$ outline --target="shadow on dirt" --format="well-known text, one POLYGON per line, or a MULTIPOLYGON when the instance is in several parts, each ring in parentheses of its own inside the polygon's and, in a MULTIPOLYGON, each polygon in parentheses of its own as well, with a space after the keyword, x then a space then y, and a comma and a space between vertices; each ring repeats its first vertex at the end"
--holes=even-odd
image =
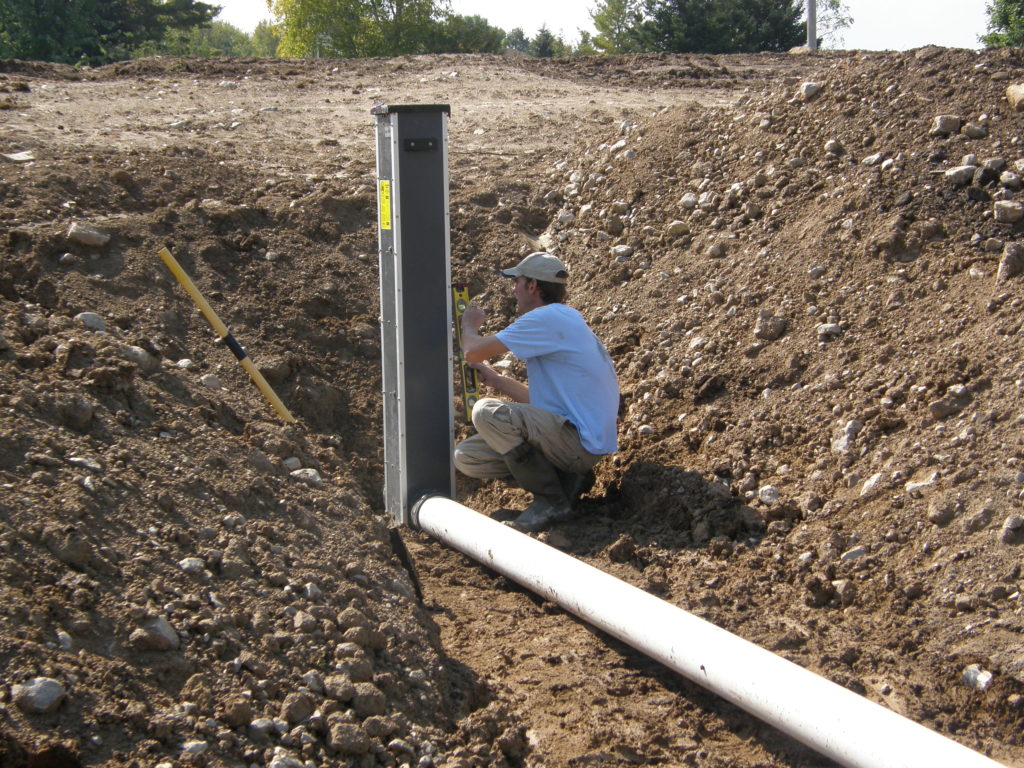
POLYGON ((580 502, 580 516, 565 528, 574 528, 575 554, 595 553, 610 546, 623 535, 629 535, 640 546, 655 546, 672 551, 703 548, 713 541, 759 537, 765 532, 765 522, 759 513, 741 501, 723 481, 706 479, 700 473, 653 461, 637 461, 630 464, 620 476, 610 477, 603 473, 597 488, 580 502))
POLYGON ((8 734, 0 730, 0 764, 8 768, 79 768, 82 764, 78 756, 64 745, 57 743, 45 743, 38 745, 24 744, 8 734))

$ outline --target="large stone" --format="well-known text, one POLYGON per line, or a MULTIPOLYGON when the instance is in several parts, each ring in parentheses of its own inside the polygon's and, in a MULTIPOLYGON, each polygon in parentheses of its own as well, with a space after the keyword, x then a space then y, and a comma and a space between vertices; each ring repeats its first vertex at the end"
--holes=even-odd
POLYGON ((1024 204, 1016 201, 1008 200, 1000 200, 995 203, 994 210, 994 220, 1001 223, 1015 223, 1024 219, 1024 204))
POLYGON ((192 740, 184 743, 182 750, 183 757, 185 757, 190 761, 208 751, 209 747, 208 742, 201 740, 192 740))
POLYGON ((356 608, 349 606, 339 613, 336 618, 339 628, 343 630, 347 630, 353 627, 369 627, 370 623, 368 618, 363 612, 356 608))
POLYGON ((689 234, 690 232, 690 228, 688 224, 679 220, 675 220, 669 224, 666 230, 669 237, 677 237, 689 234))
POLYGON ((386 707, 386 697, 373 683, 367 682, 355 683, 355 694, 352 699, 352 707, 357 716, 364 718, 373 715, 379 715, 384 714, 386 707))
POLYGON ((1007 87, 1006 93, 1006 97, 1011 107, 1016 111, 1024 110, 1024 84, 1016 83, 1007 87))
POLYGON ((179 569, 190 575, 197 576, 204 574, 206 566, 205 562, 202 558, 196 557, 187 557, 178 562, 179 569))
POLYGON ((989 133, 988 129, 985 125, 973 122, 969 122, 963 126, 963 132, 968 138, 976 140, 987 138, 989 133))
POLYGON ((966 667, 961 674, 961 680, 967 686, 978 691, 983 691, 987 689, 994 677, 992 673, 984 669, 978 664, 973 664, 966 667))
POLYGON ((805 102, 814 99, 823 90, 823 84, 816 82, 803 82, 799 88, 798 93, 798 97, 805 102))
POLYGON ((293 618, 293 627, 297 632, 306 633, 310 633, 319 628, 319 623, 315 617, 304 611, 298 611, 293 618))
POLYGON ((60 393, 55 398, 55 407, 62 424, 78 431, 83 431, 90 427, 94 413, 93 403, 81 394, 73 393, 60 393))
POLYGON ((66 697, 66 691, 63 685, 57 680, 47 677, 36 677, 22 684, 14 685, 12 689, 12 697, 16 705, 24 712, 31 714, 45 714, 55 711, 66 697))
POLYGON ((962 121, 959 116, 951 115, 937 115, 934 119, 930 134, 940 136, 947 136, 951 134, 959 133, 961 127, 962 121))
POLYGON ((232 727, 241 727, 249 723, 252 718, 252 706, 250 700, 240 696, 230 700, 225 704, 222 716, 225 722, 232 727))
POLYGON ((815 326, 815 331, 820 341, 827 341, 843 334, 843 329, 841 325, 837 323, 821 323, 815 326))
POLYGON ((280 714, 281 718, 287 721, 291 726, 305 721, 312 715, 316 708, 315 700, 309 694, 301 692, 294 692, 287 695, 282 705, 280 714))
POLYGON ((1024 532, 1024 516, 1017 514, 1013 514, 1005 520, 1000 531, 1000 541, 1005 544, 1012 544, 1020 541, 1024 532))
POLYGON ((786 318, 774 315, 771 311, 766 309, 761 311, 755 324, 754 331, 755 337, 767 341, 773 341, 779 339, 785 334, 788 327, 788 322, 786 318))
POLYGON ((997 271, 997 282, 1003 282, 1021 273, 1024 269, 1024 247, 1016 243, 1006 244, 1004 252, 997 271))
POLYGON ((324 681, 325 694, 330 698, 343 702, 348 702, 355 696, 356 690, 351 678, 347 675, 339 675, 328 676, 324 681))
POLYGON ((971 183, 978 166, 970 165, 962 165, 945 170, 945 177, 956 186, 963 186, 971 183))
POLYGON ((930 403, 928 409, 934 419, 943 419, 960 412, 971 402, 971 393, 962 385, 954 385, 949 388, 944 396, 930 403))
POLYGON ((323 486, 323 480, 321 475, 316 469, 310 468, 301 468, 293 471, 289 473, 292 478, 300 482, 315 488, 319 488, 323 486))
POLYGON ((279 746, 274 748, 272 756, 270 760, 267 764, 267 768, 304 768, 305 764, 302 760, 297 757, 284 748, 279 746))
POLYGON ((371 744, 370 738, 363 728, 353 723, 337 722, 331 725, 327 742, 329 747, 337 753, 343 755, 362 755, 369 751, 371 744))
POLYGON ((99 314, 92 312, 81 312, 75 315, 74 319, 79 322, 87 328, 95 332, 106 332, 105 323, 103 319, 99 314))
POLYGON ((72 222, 67 233, 67 238, 73 242, 82 245, 92 247, 101 247, 106 245, 110 240, 110 235, 97 229, 80 224, 76 222, 72 222))
POLYGON ((831 444, 832 451, 836 453, 844 453, 850 451, 856 438, 863 428, 863 426, 858 420, 849 420, 842 428, 832 439, 831 444))
POLYGON ((830 582, 835 591, 835 593, 844 607, 851 605, 855 602, 857 593, 856 585, 851 579, 841 579, 830 582))
POLYGON ((275 730, 273 718, 262 717, 254 720, 250 723, 248 729, 249 735, 257 739, 271 735, 275 730))
POLYGON ((934 486, 938 479, 938 472, 933 472, 920 479, 907 481, 904 486, 905 491, 912 496, 916 494, 920 495, 924 491, 934 486))
POLYGON ((129 643, 136 649, 146 651, 167 651, 176 650, 179 646, 180 640, 175 630, 164 616, 159 616, 145 622, 142 626, 131 633, 129 643))
POLYGON ((154 373, 160 370, 161 365, 159 359, 146 350, 140 347, 132 345, 126 345, 118 349, 119 355, 124 359, 137 365, 139 369, 146 373, 154 373))
POLYGON ((825 151, 830 154, 838 156, 843 154, 845 150, 841 142, 835 139, 829 139, 824 146, 825 151))

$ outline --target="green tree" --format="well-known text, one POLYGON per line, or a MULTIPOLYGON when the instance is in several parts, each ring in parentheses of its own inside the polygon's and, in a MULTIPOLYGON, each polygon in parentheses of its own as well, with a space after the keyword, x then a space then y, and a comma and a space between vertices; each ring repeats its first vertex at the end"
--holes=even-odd
POLYGON ((0 58, 14 58, 26 60, 42 60, 66 63, 74 63, 81 59, 84 46, 98 44, 98 34, 92 23, 98 19, 99 11, 96 0, 3 0, 0 4, 0 58))
POLYGON ((170 30, 161 42, 148 41, 133 51, 133 56, 138 57, 157 55, 184 57, 240 57, 253 55, 251 37, 227 22, 215 21, 208 26, 196 27, 184 31, 170 30))
POLYGON ((554 34, 544 24, 531 41, 528 51, 531 55, 537 58, 550 58, 554 56, 555 40, 554 34))
POLYGON ((605 53, 614 54, 637 52, 643 49, 636 33, 644 19, 642 11, 642 0, 599 0, 597 6, 590 12, 597 34, 592 40, 594 47, 605 53))
POLYGON ((390 56, 424 52, 427 48, 434 23, 440 20, 442 11, 438 0, 271 0, 271 9, 281 31, 281 41, 278 49, 279 55, 302 57, 329 57, 390 56))
POLYGON ((537 58, 547 58, 568 56, 572 48, 560 37, 553 34, 546 25, 542 25, 537 34, 531 39, 527 53, 537 58))
POLYGON ((187 29, 210 22, 218 9, 214 6, 194 0, 3 0, 0 4, 0 57, 8 57, 62 62, 100 64, 126 57, 144 43, 162 40, 169 29, 187 29))
POLYGON ((280 40, 280 36, 276 27, 269 22, 264 20, 257 25, 251 37, 251 47, 252 55, 256 57, 267 58, 272 58, 276 56, 280 40))
POLYGON ((513 29, 505 35, 504 44, 505 48, 513 49, 525 53, 529 52, 530 40, 525 35, 521 26, 513 29))
POLYGON ((637 32, 641 50, 706 53, 736 53, 787 50, 806 41, 806 25, 802 20, 804 7, 803 0, 645 0, 644 19, 637 32))
POLYGON ((434 22, 428 45, 428 51, 432 53, 496 53, 501 51, 506 34, 502 29, 491 26, 483 17, 446 14, 442 21, 434 22))
POLYGON ((1019 47, 1024 46, 1024 0, 993 0, 985 6, 989 17, 988 27, 989 33, 981 38, 982 42, 987 46, 996 48, 1007 47, 1019 47))
MULTIPOLYGON (((771 0, 767 2, 746 2, 742 0, 682 0, 678 2, 663 0, 599 0, 591 15, 598 34, 593 38, 593 45, 604 53, 616 54, 660 50, 686 50, 717 52, 764 50, 782 50, 790 40, 795 45, 806 41, 806 25, 798 40, 796 31, 806 5, 805 0, 771 0)), ((841 45, 843 31, 853 23, 845 0, 817 0, 817 26, 820 42, 830 45, 841 45)))
POLYGON ((599 51, 594 42, 594 39, 589 32, 582 30, 580 33, 580 40, 578 44, 572 51, 572 56, 586 56, 597 55, 599 51))
POLYGON ((162 40, 169 30, 185 30, 201 25, 210 23, 219 9, 212 5, 192 0, 101 0, 97 3, 100 10, 98 28, 103 31, 100 37, 98 50, 85 52, 92 61, 107 61, 128 58, 133 50, 146 42, 162 40))

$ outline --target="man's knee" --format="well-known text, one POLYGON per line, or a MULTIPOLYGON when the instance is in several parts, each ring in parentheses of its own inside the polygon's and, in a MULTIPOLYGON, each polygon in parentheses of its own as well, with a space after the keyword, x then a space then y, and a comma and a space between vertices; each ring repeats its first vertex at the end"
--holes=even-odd
POLYGON ((453 453, 453 463, 456 469, 463 474, 471 476, 471 472, 472 462, 468 460, 469 454, 463 448, 463 444, 461 443, 455 446, 453 453))
MULTIPOLYGON (((472 422, 475 428, 480 432, 482 424, 485 430, 495 421, 496 417, 503 415, 502 411, 508 409, 508 403, 496 398, 482 398, 475 403, 471 416, 472 422)), ((507 421, 507 414, 504 419, 507 421)))
POLYGON ((453 453, 453 463, 456 469, 465 476, 480 479, 489 479, 507 475, 507 467, 501 458, 488 449, 483 441, 473 437, 455 446, 453 453))

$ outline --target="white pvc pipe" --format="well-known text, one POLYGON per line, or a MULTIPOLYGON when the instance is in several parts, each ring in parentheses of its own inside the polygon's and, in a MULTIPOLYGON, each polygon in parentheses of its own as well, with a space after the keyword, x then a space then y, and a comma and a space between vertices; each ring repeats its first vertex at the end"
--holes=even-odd
POLYGON ((437 496, 424 499, 412 510, 413 523, 427 533, 555 603, 839 763, 854 768, 934 768, 945 765, 960 768, 991 768, 1000 764, 673 605, 447 498, 437 496))

